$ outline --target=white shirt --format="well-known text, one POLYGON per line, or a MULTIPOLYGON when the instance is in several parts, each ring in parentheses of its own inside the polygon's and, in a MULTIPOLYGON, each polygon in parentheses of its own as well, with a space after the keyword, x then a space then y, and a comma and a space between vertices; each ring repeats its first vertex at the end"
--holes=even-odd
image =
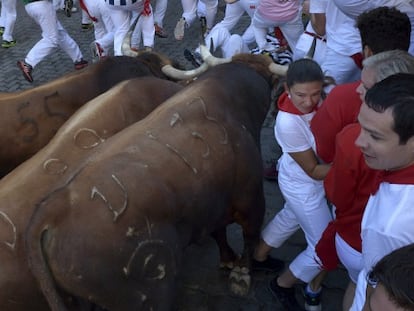
POLYGON ((274 131, 277 142, 282 149, 283 153, 278 162, 278 167, 279 177, 288 176, 293 186, 295 184, 301 185, 305 183, 308 184, 319 184, 322 182, 311 178, 307 175, 299 165, 288 153, 301 152, 310 149, 316 150, 316 146, 314 137, 310 129, 310 122, 316 112, 312 112, 308 114, 300 115, 293 114, 282 111, 279 110, 276 119, 274 131))
POLYGON ((384 181, 380 186, 376 194, 370 197, 364 212, 361 226, 362 250, 364 268, 361 272, 358 281, 354 303, 350 310, 355 311, 360 311, 365 302, 365 295, 367 283, 366 277, 375 264, 386 255, 397 249, 414 242, 414 185, 398 184, 390 184, 384 181))

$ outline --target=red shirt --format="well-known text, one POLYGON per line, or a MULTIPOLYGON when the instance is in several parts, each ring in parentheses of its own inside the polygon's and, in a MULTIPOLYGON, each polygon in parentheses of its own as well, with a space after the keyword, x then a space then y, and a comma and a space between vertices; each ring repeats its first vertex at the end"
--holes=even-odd
POLYGON ((339 233, 342 238, 352 247, 361 253, 361 223, 366 204, 378 181, 382 172, 371 169, 366 165, 363 155, 358 147, 354 143, 360 133, 361 127, 357 122, 344 128, 337 136, 336 141, 335 156, 330 169, 324 180, 324 186, 328 200, 334 204, 336 208, 336 219, 330 223, 321 238, 316 247, 318 256, 327 270, 336 268, 338 261, 336 253, 334 237, 335 233, 339 233))
POLYGON ((335 149, 335 139, 337 134, 347 125, 356 122, 359 112, 361 104, 361 101, 357 92, 356 89, 360 83, 359 81, 356 82, 344 84, 334 87, 317 111, 311 122, 311 129, 315 138, 317 154, 325 163, 331 163, 334 157, 335 149))

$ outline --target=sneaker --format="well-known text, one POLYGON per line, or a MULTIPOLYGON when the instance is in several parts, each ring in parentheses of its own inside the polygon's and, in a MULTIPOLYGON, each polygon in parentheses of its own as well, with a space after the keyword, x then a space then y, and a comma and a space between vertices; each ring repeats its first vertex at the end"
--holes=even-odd
POLYGON ((3 35, 5 28, 4 27, 0 27, 0 35, 3 35))
POLYGON ((305 309, 307 311, 320 311, 322 310, 321 303, 321 293, 310 293, 306 290, 306 286, 305 285, 304 291, 305 309))
POLYGON ((16 44, 16 40, 9 41, 3 40, 2 44, 0 45, 4 48, 10 48, 15 46, 16 44))
POLYGON ((81 28, 83 30, 88 30, 93 29, 94 25, 93 23, 82 23, 81 28))
POLYGON ((177 23, 175 28, 174 31, 174 36, 176 40, 183 40, 184 36, 185 28, 188 27, 188 26, 184 17, 182 17, 177 23))
POLYGON ((21 71, 22 71, 23 75, 28 82, 32 83, 33 81, 32 72, 33 68, 32 66, 28 64, 23 61, 17 61, 17 65, 21 71))
POLYGON ((166 38, 168 37, 168 33, 161 27, 157 24, 154 24, 155 30, 155 35, 161 38, 166 38))
POLYGON ((191 62, 194 67, 196 68, 200 67, 203 62, 201 55, 197 52, 192 53, 189 49, 185 49, 184 52, 184 56, 187 60, 191 62))
POLYGON ((263 177, 268 180, 277 180, 278 174, 277 167, 276 169, 276 165, 273 160, 271 164, 271 165, 263 170, 263 177))
POLYGON ((81 59, 81 60, 74 63, 74 67, 77 71, 78 70, 82 69, 88 66, 88 61, 87 61, 83 59, 81 59))
POLYGON ((73 0, 64 0, 64 6, 63 11, 64 9, 65 14, 67 17, 71 17, 72 10, 73 6, 73 0))
POLYGON ((281 271, 284 267, 285 265, 284 261, 268 256, 266 260, 262 261, 258 261, 254 259, 252 259, 252 270, 261 271, 277 272, 281 271))
POLYGON ((268 287, 270 291, 283 307, 285 311, 303 311, 296 299, 295 294, 295 288, 286 288, 280 287, 277 283, 277 277, 275 277, 275 278, 271 280, 268 287))

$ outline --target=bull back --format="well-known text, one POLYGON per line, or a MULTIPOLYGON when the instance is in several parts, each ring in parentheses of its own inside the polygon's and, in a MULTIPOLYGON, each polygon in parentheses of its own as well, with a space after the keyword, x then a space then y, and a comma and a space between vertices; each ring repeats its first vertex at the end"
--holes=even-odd
POLYGON ((55 286, 107 309, 120 311, 141 308, 144 304, 148 309, 171 309, 170 299, 166 305, 160 298, 160 287, 167 297, 171 297, 173 290, 171 283, 177 273, 169 262, 179 263, 182 250, 190 241, 219 229, 236 220, 242 224, 248 241, 258 240, 264 212, 259 133, 270 104, 270 82, 249 66, 234 63, 219 66, 210 70, 194 82, 170 98, 140 122, 134 124, 111 137, 103 144, 80 166, 68 182, 46 196, 39 202, 30 222, 26 235, 29 263, 52 309, 62 308, 63 302, 55 286), (150 256, 143 248, 144 244, 154 250, 150 256), (83 241, 72 238, 80 233, 83 241), (148 267, 158 267, 149 274, 148 267), (95 258, 91 261, 85 261, 81 258, 95 258), (73 275, 67 273, 74 267, 73 275), (74 276, 81 276, 81 282, 74 276), (122 299, 113 298, 120 295, 122 299))

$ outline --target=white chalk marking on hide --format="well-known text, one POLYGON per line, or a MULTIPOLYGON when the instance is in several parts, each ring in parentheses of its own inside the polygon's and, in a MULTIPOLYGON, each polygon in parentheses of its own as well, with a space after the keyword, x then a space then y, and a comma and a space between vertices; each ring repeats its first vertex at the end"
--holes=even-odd
POLYGON ((205 143, 206 147, 206 152, 202 154, 203 159, 204 158, 207 158, 210 154, 210 147, 204 138, 200 133, 196 132, 192 132, 191 134, 192 136, 201 140, 205 143))
POLYGON ((106 204, 109 209, 113 214, 114 215, 113 220, 113 222, 116 222, 118 217, 122 214, 123 214, 127 207, 128 199, 128 194, 125 188, 121 183, 116 176, 112 174, 111 176, 112 178, 118 185, 123 191, 124 195, 124 201, 123 205, 120 209, 116 210, 111 205, 103 194, 94 186, 91 191, 91 199, 95 198, 95 194, 99 196, 106 204))
POLYGON ((12 221, 7 214, 2 211, 0 211, 0 215, 11 225, 13 232, 13 241, 11 242, 7 242, 5 241, 3 242, 13 250, 15 250, 16 243, 17 237, 17 232, 16 227, 12 221))
POLYGON ((171 127, 175 126, 178 121, 182 122, 183 121, 181 117, 178 112, 175 112, 172 116, 171 120, 170 121, 170 125, 171 127))
POLYGON ((150 131, 146 131, 147 136, 151 139, 156 140, 157 140, 157 137, 150 131))
POLYGON ((131 265, 136 256, 140 249, 149 244, 157 244, 161 245, 165 244, 165 242, 161 240, 146 240, 140 242, 131 255, 131 256, 128 261, 127 266, 122 269, 125 275, 128 276, 129 276, 131 269, 131 265))
POLYGON ((53 158, 46 160, 43 164, 43 169, 47 172, 45 173, 57 175, 62 174, 66 171, 68 167, 64 162, 59 159, 55 158, 53 158))
POLYGON ((151 239, 152 235, 152 231, 151 229, 152 225, 149 220, 147 216, 145 216, 145 220, 147 228, 148 234, 148 235, 151 239))
POLYGON ((207 109, 206 105, 204 101, 201 97, 198 97, 193 100, 190 102, 186 104, 189 105, 196 103, 200 103, 202 107, 205 118, 209 121, 216 123, 223 131, 223 139, 219 142, 222 144, 228 144, 228 135, 227 131, 225 127, 219 123, 217 119, 213 117, 208 115, 207 109))
POLYGON ((198 172, 198 170, 190 164, 187 158, 183 155, 175 148, 169 144, 168 143, 164 145, 168 148, 168 149, 172 151, 183 160, 186 165, 192 170, 194 174, 197 174, 198 172))
MULTIPOLYGON (((151 279, 156 279, 160 280, 164 278, 166 276, 166 272, 165 265, 159 264, 157 265, 157 269, 159 272, 160 273, 156 276, 151 279)), ((154 254, 151 254, 145 258, 144 263, 144 270, 145 268, 154 256, 154 254)))
POLYGON ((100 137, 96 131, 92 129, 86 128, 80 128, 74 135, 74 141, 75 145, 81 148, 85 149, 89 149, 93 148, 97 146, 101 143, 105 141, 102 137, 100 137), (83 146, 79 141, 80 141, 79 136, 84 133, 91 134, 92 134, 93 138, 94 138, 98 139, 92 143, 88 145, 84 144, 83 146))

